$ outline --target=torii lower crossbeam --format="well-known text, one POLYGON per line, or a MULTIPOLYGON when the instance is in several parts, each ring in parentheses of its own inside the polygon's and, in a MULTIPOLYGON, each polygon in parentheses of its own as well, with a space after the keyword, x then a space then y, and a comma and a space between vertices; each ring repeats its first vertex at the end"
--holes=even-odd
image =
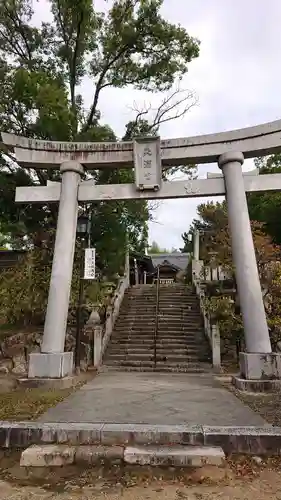
MULTIPOLYGON (((78 190, 78 201, 82 202, 114 200, 147 199, 164 199, 187 198, 217 196, 222 196, 226 194, 225 184, 223 178, 211 178, 207 179, 199 179, 187 181, 164 181, 159 191, 138 191, 134 184, 126 184, 96 185, 92 184, 88 181, 81 183, 78 190)), ((44 186, 20 187, 16 188, 16 202, 21 203, 51 203, 59 202, 61 188, 60 183, 55 183, 48 186, 44 186)), ((245 192, 254 192, 277 191, 281 191, 281 174, 266 174, 261 176, 251 175, 243 175, 245 192)))

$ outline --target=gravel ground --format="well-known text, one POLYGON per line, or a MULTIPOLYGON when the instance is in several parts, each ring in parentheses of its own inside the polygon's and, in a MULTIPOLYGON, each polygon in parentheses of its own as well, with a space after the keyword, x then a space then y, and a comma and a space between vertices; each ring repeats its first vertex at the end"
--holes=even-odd
POLYGON ((280 492, 281 482, 278 483, 279 493, 277 488, 275 476, 270 478, 270 482, 264 477, 249 484, 241 482, 235 482, 229 485, 213 486, 205 486, 183 487, 176 485, 166 485, 163 487, 156 483, 152 484, 146 488, 138 486, 124 491, 113 491, 105 493, 100 493, 94 492, 95 488, 87 487, 73 491, 69 491, 62 493, 52 493, 38 487, 28 487, 18 488, 7 483, 0 483, 0 500, 8 500, 68 500, 125 500, 215 500, 219 499, 228 500, 267 500, 277 500, 281 499, 280 492), (272 481, 276 483, 272 487, 272 481))
POLYGON ((273 394, 249 394, 241 392, 235 389, 230 383, 226 383, 225 386, 232 392, 243 402, 256 412, 260 414, 267 422, 275 426, 281 426, 281 391, 273 394))

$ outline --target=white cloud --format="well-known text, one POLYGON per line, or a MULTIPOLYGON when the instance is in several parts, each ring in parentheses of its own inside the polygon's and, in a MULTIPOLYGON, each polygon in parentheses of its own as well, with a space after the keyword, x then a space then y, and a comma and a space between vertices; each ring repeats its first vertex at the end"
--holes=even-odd
MULTIPOLYGON (((281 5, 280 0, 208 0, 164 0, 163 15, 172 22, 183 25, 192 36, 198 37, 201 41, 201 52, 199 58, 191 63, 188 74, 184 77, 183 86, 196 91, 200 102, 199 106, 191 110, 183 119, 163 125, 161 129, 162 138, 185 136, 216 132, 249 126, 279 118, 281 105, 280 81, 281 77, 280 60, 281 46, 280 27, 281 5)), ((150 239, 157 240, 162 247, 178 247, 182 246, 181 233, 187 230, 196 213, 196 205, 204 200, 169 200, 162 203, 155 214, 158 223, 150 223, 150 239)), ((109 123, 118 135, 122 136, 125 124, 132 116, 130 107, 134 101, 144 102, 148 94, 130 89, 120 90, 108 89, 101 95, 100 106, 104 122, 109 123)), ((35 22, 46 19, 48 7, 45 0, 40 0, 36 10, 35 22)), ((86 104, 90 105, 93 89, 90 81, 86 80, 82 86, 86 104)), ((106 9, 110 2, 106 3, 102 0, 95 0, 95 4, 98 9, 106 9)), ((213 165, 200 168, 200 175, 208 170, 217 170, 213 165)), ((252 168, 252 163, 247 161, 244 169, 252 168)), ((157 98, 149 95, 150 101, 157 98)))
MULTIPOLYGON (((192 111, 183 121, 167 124, 160 133, 165 137, 203 134, 249 126, 279 118, 281 102, 280 89, 281 70, 279 64, 281 45, 279 22, 281 11, 281 3, 277 0, 248 0, 244 2, 240 0, 212 0, 208 2, 204 0, 197 0, 196 4, 185 0, 177 0, 177 9, 169 9, 169 1, 166 1, 164 10, 166 17, 185 26, 191 34, 201 39, 201 53, 199 58, 190 65, 190 70, 184 80, 186 85, 196 90, 200 100, 200 106, 192 111)), ((161 246, 178 247, 182 246, 181 233, 187 230, 196 213, 196 206, 207 199, 186 199, 182 200, 169 200, 162 204, 157 213, 157 218, 163 225, 152 223, 150 227, 150 238, 158 241, 161 246)), ((208 170, 219 170, 213 165, 200 167, 200 176, 208 170)), ((253 165, 251 161, 246 161, 244 170, 252 169, 253 165)))

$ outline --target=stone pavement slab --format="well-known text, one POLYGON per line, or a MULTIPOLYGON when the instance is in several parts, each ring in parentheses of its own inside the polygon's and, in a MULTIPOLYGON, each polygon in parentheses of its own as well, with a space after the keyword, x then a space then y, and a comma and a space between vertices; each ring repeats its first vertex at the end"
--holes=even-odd
POLYGON ((261 426, 267 424, 264 420, 223 387, 211 374, 191 374, 122 372, 111 371, 98 374, 93 380, 84 385, 81 389, 53 408, 49 409, 39 420, 45 422, 79 422, 130 423, 168 425, 186 424, 191 425, 226 426, 261 426))

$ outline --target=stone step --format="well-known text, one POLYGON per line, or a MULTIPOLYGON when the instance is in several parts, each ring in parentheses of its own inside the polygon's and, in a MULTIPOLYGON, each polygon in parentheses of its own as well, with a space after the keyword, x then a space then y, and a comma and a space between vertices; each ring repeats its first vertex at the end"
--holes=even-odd
MULTIPOLYGON (((162 323, 177 324, 181 323, 184 324, 194 324, 203 323, 201 316, 176 316, 174 317, 166 315, 158 314, 158 323, 162 323)), ((137 314, 129 314, 125 316, 120 316, 117 321, 119 325, 121 323, 127 324, 131 323, 135 323, 141 326, 148 323, 153 323, 156 319, 156 315, 150 315, 146 317, 139 313, 137 314)))
POLYGON ((203 326, 199 325, 179 326, 178 328, 174 326, 166 325, 161 324, 163 325, 158 325, 157 334, 157 335, 161 336, 170 335, 168 336, 172 337, 175 335, 192 336, 197 335, 202 332, 202 327, 203 326))
MULTIPOLYGON (((199 304, 196 302, 188 302, 182 301, 176 302, 171 299, 170 301, 161 301, 157 304, 160 308, 165 307, 170 310, 179 310, 184 309, 182 310, 194 309, 198 311, 200 310, 199 304)), ((126 308, 135 308, 139 306, 143 309, 147 307, 151 308, 156 307, 156 299, 150 302, 141 301, 124 301, 123 303, 123 307, 126 308)))
POLYGON ((210 360, 202 351, 208 351, 207 342, 204 338, 201 315, 198 298, 191 289, 187 290, 184 285, 160 286, 158 317, 156 319, 156 286, 138 286, 129 289, 126 294, 108 347, 104 358, 106 366, 128 371, 134 370, 141 371, 159 371, 201 373, 205 368, 200 365, 201 361, 210 360), (154 365, 155 333, 156 322, 157 324, 156 349, 157 362, 156 369, 154 365))
POLYGON ((161 366, 157 362, 156 366, 142 366, 144 365, 138 366, 123 366, 115 364, 116 365, 109 365, 105 364, 106 370, 112 371, 129 372, 148 372, 171 373, 181 373, 198 374, 202 374, 210 371, 210 367, 204 368, 202 363, 198 363, 198 364, 194 366, 187 365, 181 365, 177 364, 176 366, 169 365, 161 366))
POLYGON ((155 315, 156 311, 156 305, 150 306, 147 305, 143 307, 140 306, 142 305, 135 305, 135 304, 131 306, 123 306, 120 311, 120 314, 124 315, 124 316, 131 313, 132 314, 134 314, 140 312, 140 311, 146 315, 150 314, 155 315))
MULTIPOLYGON (((159 293, 162 294, 178 294, 196 296, 196 292, 188 290, 184 289, 185 288, 181 289, 174 287, 170 287, 160 286, 159 289, 159 293)), ((134 294, 141 294, 141 292, 146 295, 147 293, 156 292, 157 288, 156 286, 155 286, 145 290, 144 289, 140 291, 140 290, 132 289, 128 290, 129 295, 134 294)))
POLYGON ((144 306, 146 305, 151 306, 156 304, 156 296, 152 296, 148 298, 140 297, 133 297, 135 298, 130 297, 124 298, 124 303, 123 301, 124 306, 127 305, 132 305, 139 304, 144 306))
POLYGON ((159 310, 164 310, 164 311, 173 313, 190 312, 194 311, 198 313, 200 313, 200 309, 197 304, 183 303, 182 302, 177 305, 172 301, 168 303, 159 303, 159 310))
POLYGON ((207 465, 210 466, 225 467, 226 463, 225 459, 225 455, 222 448, 212 448, 192 446, 157 446, 150 446, 128 447, 124 449, 124 461, 129 464, 134 465, 165 466, 200 468, 207 465))
POLYGON ((106 463, 112 465, 123 464, 127 464, 139 466, 143 465, 156 466, 165 466, 201 468, 206 465, 216 467, 224 468, 226 463, 225 460, 225 455, 222 449, 218 447, 214 448, 201 446, 187 446, 183 445, 173 446, 168 445, 164 446, 155 445, 139 446, 135 447, 123 445, 107 446, 96 445, 88 446, 82 446, 58 445, 51 444, 47 445, 32 445, 21 453, 20 466, 29 468, 38 467, 60 467, 72 465, 91 466, 106 463))
POLYGON ((198 300, 198 296, 196 294, 192 293, 187 293, 183 290, 184 291, 178 290, 172 290, 164 289, 160 289, 159 293, 159 297, 167 297, 186 298, 198 300))
MULTIPOLYGON (((154 347, 154 340, 148 341, 144 341, 132 342, 129 340, 124 340, 120 341, 116 340, 111 342, 108 347, 108 349, 114 348, 125 348, 129 345, 131 349, 144 349, 142 350, 151 349, 154 347)), ((180 341, 175 340, 170 342, 157 342, 156 346, 158 350, 159 349, 170 349, 187 348, 190 350, 196 350, 197 348, 195 343, 188 343, 184 340, 180 341)))
POLYGON ((156 306, 156 297, 154 297, 150 299, 152 300, 146 300, 142 298, 134 299, 124 299, 123 303, 123 307, 135 307, 138 305, 144 308, 145 307, 151 307, 156 306))
MULTIPOLYGON (((125 367, 125 366, 140 367, 146 368, 147 367, 154 367, 154 360, 138 360, 130 359, 132 360, 122 359, 123 360, 107 359, 104 364, 108 366, 116 366, 114 365, 125 367)), ((176 368, 180 366, 185 367, 189 367, 190 369, 199 367, 199 361, 195 362, 194 360, 190 361, 189 360, 185 361, 181 360, 180 362, 176 361, 172 361, 166 362, 161 360, 157 360, 157 365, 159 368, 168 367, 172 367, 176 368)))
POLYGON ((140 310, 145 312, 150 311, 155 311, 156 309, 156 304, 153 304, 145 305, 142 303, 138 304, 132 304, 124 305, 121 311, 125 313, 131 311, 135 311, 140 310))
POLYGON ((129 312, 129 313, 125 315, 121 314, 117 320, 116 324, 119 323, 137 323, 141 325, 144 323, 151 323, 155 322, 156 316, 156 314, 150 314, 144 315, 146 314, 135 313, 129 312))
POLYGON ((202 333, 202 330, 201 325, 188 327, 188 326, 180 328, 170 327, 167 325, 163 325, 158 327, 157 331, 157 335, 159 335, 159 337, 164 337, 168 336, 172 338, 174 336, 180 335, 181 336, 188 337, 192 337, 197 336, 202 333))
MULTIPOLYGON (((187 344, 190 342, 193 343, 193 341, 200 343, 204 340, 203 336, 197 333, 191 334, 176 334, 172 335, 167 332, 167 335, 161 334, 158 332, 156 336, 156 342, 161 343, 166 346, 172 343, 181 342, 187 344)), ((122 334, 117 335, 115 334, 112 338, 110 342, 117 343, 122 342, 135 343, 133 344, 144 342, 147 344, 155 342, 154 332, 146 333, 132 333, 124 331, 122 334)))
MULTIPOLYGON (((166 308, 170 310, 195 310, 200 311, 199 303, 195 302, 184 302, 182 301, 176 302, 171 299, 170 301, 160 301, 157 305, 161 308, 166 308)), ((126 308, 135 308, 139 307, 143 309, 147 308, 147 307, 151 308, 156 307, 156 300, 154 300, 150 302, 146 302, 142 300, 143 301, 124 301, 123 303, 123 307, 126 308)))
MULTIPOLYGON (((173 327, 169 327, 169 325, 161 325, 157 330, 157 336, 162 337, 185 336, 192 337, 202 333, 202 329, 199 325, 191 327, 179 327, 177 328, 173 327)), ((120 326, 121 327, 116 327, 115 332, 116 336, 129 335, 135 337, 139 335, 144 336, 152 336, 154 339, 155 329, 155 325, 148 325, 143 328, 135 327, 135 328, 124 325, 120 326)))
MULTIPOLYGON (((200 343, 204 340, 207 342, 201 330, 193 332, 184 332, 178 331, 171 334, 168 332, 157 332, 156 338, 156 342, 164 345, 168 345, 171 343, 186 343, 196 341, 200 343)), ((149 344, 155 341, 154 330, 149 331, 140 333, 141 332, 132 332, 123 330, 119 332, 114 332, 110 340, 110 343, 127 343, 125 342, 134 343, 144 343, 149 344)))
MULTIPOLYGON (((167 335, 166 337, 158 335, 157 338, 159 343, 163 341, 167 345, 169 345, 177 342, 186 344, 201 343, 202 339, 195 336, 177 335, 171 336, 167 335)), ((132 335, 125 333, 115 338, 117 344, 121 342, 126 343, 135 344, 143 342, 147 344, 148 343, 154 343, 154 338, 153 334, 141 335, 132 335)), ((114 343, 114 336, 111 342, 114 343)))
MULTIPOLYGON (((157 337, 166 339, 167 336, 171 338, 175 336, 190 337, 190 338, 204 336, 201 326, 194 326, 191 328, 176 328, 163 325, 161 328, 158 328, 156 333, 157 337)), ((155 325, 149 325, 142 329, 138 328, 134 328, 123 325, 115 329, 114 336, 118 337, 127 336, 129 335, 133 338, 140 336, 150 336, 154 339, 155 331, 155 325)))
MULTIPOLYGON (((135 316, 123 318, 121 317, 116 321, 116 326, 124 325, 128 325, 132 324, 132 326, 136 326, 142 328, 147 325, 155 324, 156 317, 152 318, 146 319, 141 316, 135 316)), ((176 319, 170 319, 163 317, 158 317, 158 324, 161 325, 165 324, 166 325, 176 325, 177 327, 180 325, 186 325, 186 326, 202 324, 201 318, 192 318, 184 319, 180 318, 176 319)))
MULTIPOLYGON (((119 446, 126 447, 130 441, 130 446, 136 447, 145 445, 168 446, 221 446, 227 454, 248 455, 280 456, 281 440, 280 428, 269 425, 251 426, 234 425, 225 427, 218 425, 191 425, 186 422, 177 425, 169 424, 120 423, 94 422, 59 422, 48 423, 37 421, 13 422, 1 422, 1 439, 3 447, 10 450, 24 450, 32 445, 49 446, 68 445, 76 447, 85 445, 90 446, 119 446)), ((203 365, 209 381, 212 371, 208 365, 203 365)), ((101 367, 101 372, 111 371, 113 370, 101 367)))
POLYGON ((175 315, 174 316, 166 314, 159 314, 158 317, 158 322, 160 323, 162 322, 175 324, 180 323, 198 323, 202 322, 201 316, 200 316, 196 314, 183 315, 179 316, 175 315))
MULTIPOLYGON (((134 354, 139 355, 146 354, 150 354, 154 352, 154 345, 152 345, 148 348, 144 348, 140 347, 141 348, 131 346, 127 347, 128 346, 111 346, 107 349, 107 353, 111 355, 120 354, 127 354, 129 355, 134 354)), ((174 354, 195 355, 199 352, 199 348, 195 348, 184 346, 180 348, 175 348, 171 349, 171 347, 167 345, 166 347, 159 347, 159 345, 155 347, 160 356, 168 353, 170 356, 171 352, 174 354)))
POLYGON ((171 298, 170 300, 166 300, 162 299, 159 300, 159 306, 161 307, 165 307, 163 306, 170 308, 174 307, 175 308, 185 308, 190 307, 199 309, 199 303, 196 301, 178 300, 180 301, 174 300, 171 298))
MULTIPOLYGON (((181 320, 187 321, 192 320, 198 320, 202 318, 201 313, 197 311, 182 311, 178 312, 174 311, 168 311, 167 309, 163 309, 158 311, 158 317, 173 321, 174 319, 175 318, 181 320)), ((157 312, 154 312, 153 317, 155 317, 156 313, 157 312)))
POLYGON ((162 290, 159 295, 159 299, 164 299, 169 300, 167 299, 178 300, 182 300, 199 301, 199 298, 195 295, 188 294, 182 293, 171 292, 169 293, 165 292, 162 290))
MULTIPOLYGON (((107 353, 104 359, 104 363, 111 362, 118 362, 122 361, 127 362, 143 362, 149 361, 154 362, 154 357, 153 353, 143 354, 117 354, 107 353)), ((188 355, 184 353, 178 354, 172 354, 162 355, 158 352, 156 352, 156 359, 157 363, 159 362, 169 364, 170 362, 174 363, 178 362, 179 363, 191 363, 200 361, 198 355, 188 355)))
MULTIPOLYGON (((175 316, 175 317, 158 314, 158 323, 181 324, 187 324, 185 325, 203 323, 201 316, 175 316)), ((144 325, 148 323, 154 323, 156 320, 156 315, 150 315, 146 317, 139 313, 133 314, 131 313, 125 316, 120 315, 115 324, 120 323, 128 324, 132 323, 140 326, 144 325)))
POLYGON ((116 323, 116 327, 117 331, 121 327, 132 327, 130 328, 141 330, 146 328, 147 327, 153 327, 155 324, 155 320, 143 321, 135 317, 134 318, 128 319, 119 318, 116 323))
MULTIPOLYGON (((162 353, 158 350, 156 350, 156 355, 157 361, 162 361, 167 363, 172 362, 184 362, 182 363, 191 362, 198 362, 203 357, 198 353, 188 353, 184 352, 178 353, 170 352, 162 353)), ((133 353, 121 352, 121 351, 117 353, 107 352, 104 358, 104 362, 107 362, 107 360, 123 361, 154 361, 154 352, 152 351, 149 353, 139 353, 137 352, 133 353)))
MULTIPOLYGON (((156 347, 156 351, 161 355, 165 355, 177 354, 182 353, 186 355, 188 354, 193 355, 202 354, 202 346, 197 344, 193 344, 189 345, 185 344, 175 344, 164 347, 158 344, 156 347)), ((106 351, 105 355, 110 354, 122 354, 124 355, 134 353, 142 354, 146 354, 150 355, 154 353, 154 345, 152 344, 148 347, 143 347, 142 348, 143 344, 133 344, 128 347, 128 344, 119 345, 115 344, 111 344, 106 351)))
POLYGON ((126 297, 130 299, 140 298, 142 297, 146 299, 148 299, 152 297, 156 297, 156 289, 152 289, 148 290, 144 293, 132 293, 130 292, 125 294, 125 298, 126 297))
POLYGON ((172 301, 168 303, 159 303, 159 310, 164 310, 164 311, 173 313, 190 312, 194 311, 198 313, 199 314, 200 313, 200 309, 197 304, 183 303, 182 302, 177 305, 172 301))
MULTIPOLYGON (((209 359, 208 356, 202 356, 198 353, 199 354, 177 353, 172 353, 164 355, 156 350, 156 357, 157 361, 162 362, 168 364, 171 362, 188 363, 198 363, 202 359, 209 359)), ((154 353, 152 352, 148 354, 144 353, 129 354, 119 352, 121 353, 107 353, 104 358, 105 364, 108 360, 115 361, 154 361, 154 353)))
MULTIPOLYGON (((198 324, 199 325, 178 325, 178 327, 173 325, 162 324, 158 325, 157 332, 161 337, 162 334, 170 333, 170 336, 173 336, 174 334, 191 335, 191 336, 197 334, 198 332, 202 332, 202 326, 198 324)), ((141 326, 124 324, 116 326, 115 330, 116 334, 122 334, 122 332, 126 333, 132 333, 132 335, 145 334, 154 334, 155 328, 155 324, 149 324, 141 326)))
POLYGON ((198 307, 190 305, 186 305, 186 306, 181 305, 178 307, 174 307, 170 305, 163 305, 163 307, 160 303, 159 307, 159 311, 174 315, 181 314, 186 314, 193 313, 200 314, 200 310, 198 307))
POLYGON ((144 302, 155 301, 156 297, 156 292, 155 292, 153 293, 152 293, 144 295, 129 295, 125 296, 124 300, 131 301, 142 301, 144 304, 144 302))
MULTIPOLYGON (((154 341, 144 343, 138 342, 133 343, 129 341, 130 342, 117 343, 113 343, 108 346, 106 353, 129 353, 133 352, 144 353, 150 354, 148 353, 154 352, 154 341)), ((184 342, 171 342, 168 344, 160 344, 159 341, 156 345, 157 352, 161 353, 174 353, 183 352, 193 354, 202 353, 202 346, 199 342, 197 343, 190 343, 184 342)))
POLYGON ((168 315, 174 316, 189 315, 201 315, 201 312, 199 308, 191 306, 182 306, 178 308, 173 308, 168 305, 163 305, 158 308, 158 313, 164 313, 168 315))

